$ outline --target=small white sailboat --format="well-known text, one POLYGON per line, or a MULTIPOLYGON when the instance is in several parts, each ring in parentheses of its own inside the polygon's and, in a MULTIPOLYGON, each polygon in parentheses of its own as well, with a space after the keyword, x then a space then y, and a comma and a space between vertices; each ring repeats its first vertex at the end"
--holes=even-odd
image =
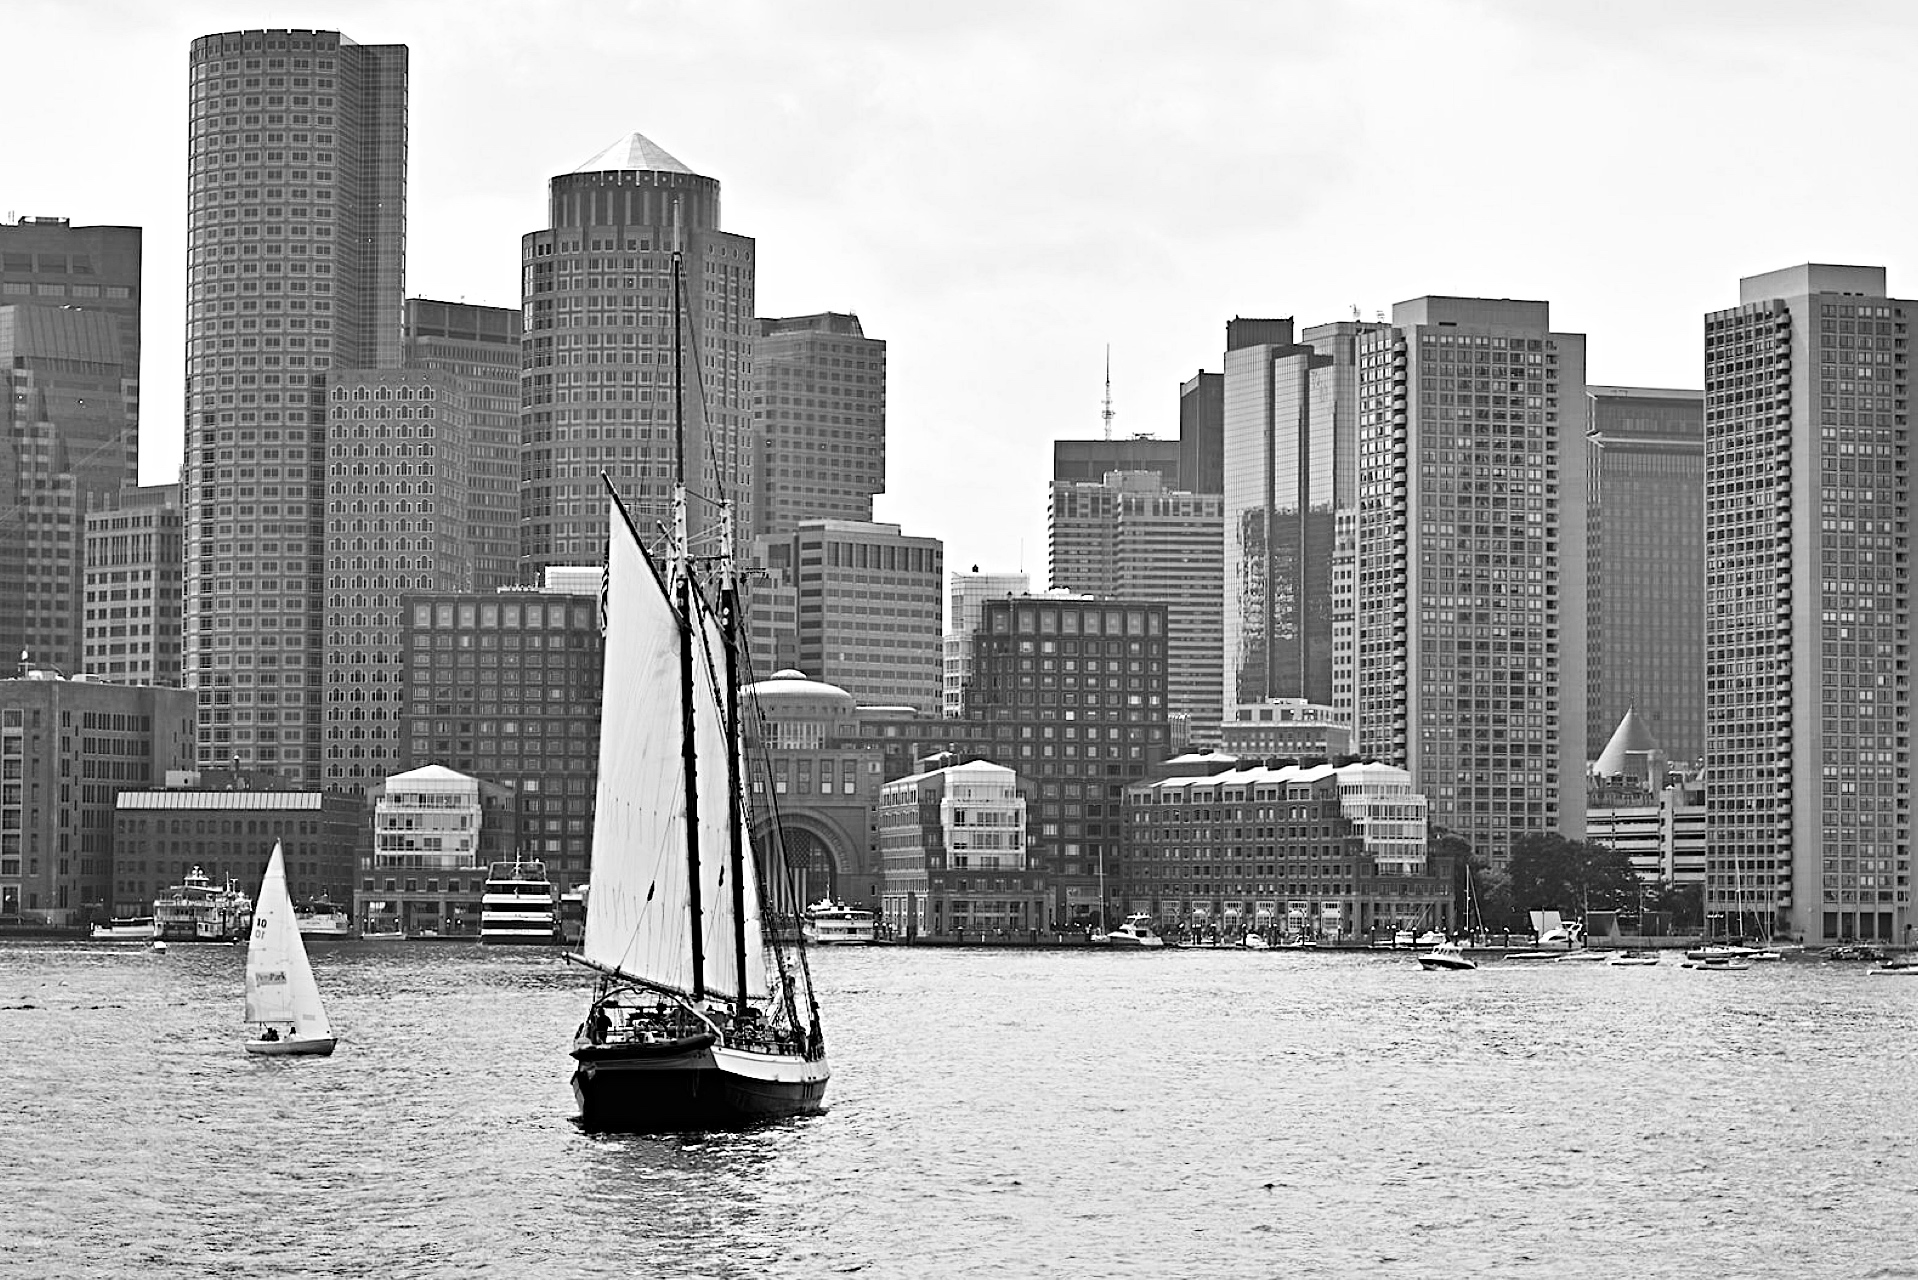
POLYGON ((330 1055, 336 1045, 307 956, 292 900, 287 888, 282 847, 276 842, 255 906, 245 974, 246 1020, 256 1031, 245 1043, 246 1053, 265 1056, 330 1055))

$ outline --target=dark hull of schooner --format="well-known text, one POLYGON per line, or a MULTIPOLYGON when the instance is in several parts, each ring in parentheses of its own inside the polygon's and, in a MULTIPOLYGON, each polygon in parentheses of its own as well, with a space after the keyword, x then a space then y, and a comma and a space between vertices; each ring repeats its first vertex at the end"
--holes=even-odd
POLYGON ((807 1060, 797 1056, 717 1047, 710 1036, 696 1036, 666 1045, 577 1044, 572 1052, 577 1064, 571 1083, 579 1109, 579 1124, 589 1130, 622 1132, 682 1132, 747 1126, 821 1111, 829 1073, 823 1060, 807 1060))

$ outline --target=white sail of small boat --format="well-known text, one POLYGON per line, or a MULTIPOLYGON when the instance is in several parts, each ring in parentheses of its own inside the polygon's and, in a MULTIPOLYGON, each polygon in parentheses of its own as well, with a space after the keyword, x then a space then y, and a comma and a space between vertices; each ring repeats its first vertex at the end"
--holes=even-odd
MULTIPOLYGON (((581 952, 569 957, 599 973, 589 1011, 574 1040, 572 1084, 583 1124, 593 1128, 664 1132, 719 1127, 819 1110, 830 1072, 802 942, 791 955, 765 922, 744 782, 739 696, 742 629, 732 555, 731 505, 719 503, 719 552, 702 573, 689 553, 683 442, 665 565, 649 556, 615 490, 609 500, 609 542, 603 603, 605 643, 600 751, 590 878, 581 952)), ((675 304, 681 287, 679 253, 673 257, 675 304)), ((675 332, 676 380, 681 347, 675 332)))
POLYGON ((245 1019, 255 1030, 244 1046, 249 1054, 276 1056, 331 1054, 336 1044, 308 958, 286 881, 282 846, 276 841, 255 906, 245 974, 245 1019))

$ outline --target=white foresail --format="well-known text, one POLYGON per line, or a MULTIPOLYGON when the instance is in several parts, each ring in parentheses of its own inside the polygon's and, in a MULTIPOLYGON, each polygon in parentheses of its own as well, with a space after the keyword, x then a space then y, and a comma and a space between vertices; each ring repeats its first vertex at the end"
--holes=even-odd
POLYGON ((246 1003, 245 1018, 250 1023, 291 1023, 298 1036, 324 1038, 332 1036, 299 929, 286 881, 282 846, 276 842, 256 901, 245 972, 246 1003))
POLYGON ((591 962, 681 991, 693 990, 679 683, 680 624, 667 592, 617 503, 609 501, 609 538, 601 737, 587 915, 581 952, 591 962))
MULTIPOLYGON (((697 610, 701 621, 695 655, 695 716, 701 838, 702 933, 708 989, 731 999, 742 994, 736 952, 734 892, 730 871, 732 823, 743 819, 730 768, 739 756, 725 715, 726 668, 724 638, 720 620, 707 608, 697 610)), ((769 992, 764 975, 763 942, 757 923, 757 887, 753 879, 748 829, 742 825, 741 838, 747 872, 742 881, 747 906, 745 995, 764 997, 769 992)))

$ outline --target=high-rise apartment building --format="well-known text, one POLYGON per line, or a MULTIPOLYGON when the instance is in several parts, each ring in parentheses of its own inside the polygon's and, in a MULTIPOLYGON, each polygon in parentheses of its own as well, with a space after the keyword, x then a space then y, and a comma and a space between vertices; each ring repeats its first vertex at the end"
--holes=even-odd
MULTIPOLYGON (((755 320, 755 247, 753 239, 720 230, 720 183, 693 171, 645 137, 633 133, 549 184, 549 228, 522 236, 523 300, 524 549, 532 568, 602 561, 606 536, 605 474, 615 483, 638 529, 670 526, 670 495, 676 469, 678 406, 683 406, 685 479, 699 499, 732 498, 741 544, 755 526, 753 458, 749 412, 755 320), (676 245, 682 253, 681 381, 676 381, 672 260, 676 245)), ((696 499, 689 515, 696 533, 712 522, 712 502, 696 499)))
POLYGON ((1704 908, 1713 933, 1786 929, 1812 943, 1859 937, 1907 943, 1911 924, 1911 634, 1909 394, 1911 325, 1918 302, 1888 297, 1884 268, 1807 264, 1741 279, 1738 306, 1705 316, 1705 456, 1707 856, 1704 908))
POLYGON ((1029 576, 1023 572, 982 572, 974 565, 970 571, 954 571, 950 576, 949 606, 944 644, 943 715, 954 718, 964 713, 965 701, 964 690, 972 670, 973 640, 985 601, 1028 595, 1030 590, 1029 576))
POLYGON ((130 382, 122 365, 118 321, 106 312, 33 304, 0 306, 0 647, 10 660, 27 649, 35 661, 78 674, 82 660, 84 516, 90 505, 108 500, 136 476, 128 444, 133 432, 127 405, 130 382))
POLYGON ((1395 306, 1391 325, 1358 334, 1359 438, 1356 603, 1356 751, 1405 765, 1431 804, 1431 821, 1461 835, 1496 866, 1504 866, 1515 839, 1535 831, 1583 837, 1585 781, 1585 607, 1587 418, 1584 335, 1552 331, 1546 302, 1424 296, 1395 306))
POLYGON ((182 525, 178 485, 130 486, 85 514, 84 544, 83 670, 116 683, 178 687, 181 682, 182 525))
POLYGON ((471 552, 473 589, 484 592, 520 584, 520 452, 521 314, 520 310, 413 298, 406 300, 404 326, 405 362, 409 368, 436 370, 457 377, 466 417, 465 508, 466 543, 471 552))
POLYGON ((190 57, 185 455, 182 472, 186 553, 184 678, 200 694, 202 760, 275 770, 312 786, 322 778, 322 647, 326 578, 327 373, 332 370, 400 367, 405 232, 408 52, 404 45, 361 46, 333 31, 249 29, 195 40, 190 57))
POLYGON ((115 319, 124 385, 124 408, 129 426, 122 442, 128 481, 137 480, 139 387, 141 351, 141 298, 142 228, 119 226, 72 226, 68 219, 57 217, 27 217, 15 222, 0 222, 0 305, 33 304, 104 312, 115 319))
POLYGON ((874 496, 885 488, 885 342, 865 337, 857 315, 824 313, 783 319, 759 319, 753 366, 752 415, 758 455, 757 533, 787 534, 804 519, 872 520, 874 496))
POLYGON ((1586 751, 1595 760, 1604 749, 1612 727, 1634 711, 1674 760, 1695 766, 1704 751, 1704 476, 1702 391, 1596 386, 1591 388, 1587 618, 1588 701, 1586 751))
MULTIPOLYGON (((399 765, 403 751, 400 726, 406 657, 401 645, 403 598, 410 593, 467 591, 472 587, 472 547, 466 533, 467 416, 461 378, 433 369, 341 369, 327 374, 328 425, 324 479, 328 496, 325 541, 323 668, 325 693, 324 780, 329 787, 377 784, 399 765)), ((257 730, 263 743, 272 727, 263 721, 257 730)))

